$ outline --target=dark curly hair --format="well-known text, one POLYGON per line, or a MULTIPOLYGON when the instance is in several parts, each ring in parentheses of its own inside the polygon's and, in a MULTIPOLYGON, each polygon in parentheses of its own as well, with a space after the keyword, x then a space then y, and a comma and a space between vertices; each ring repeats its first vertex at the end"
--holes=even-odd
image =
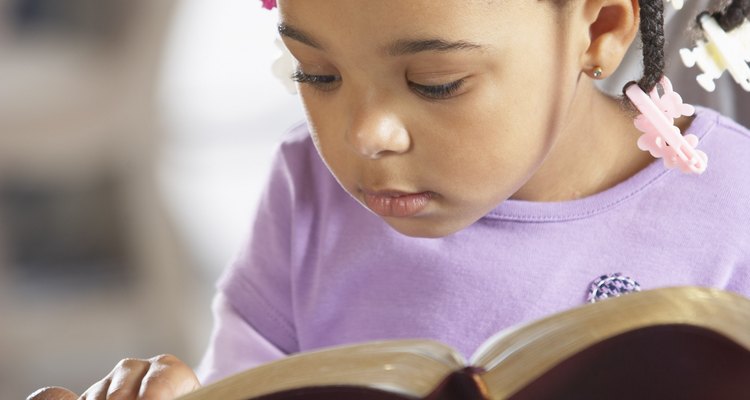
MULTIPOLYGON (((655 87, 663 75, 665 65, 664 52, 664 7, 663 0, 639 0, 640 12, 640 32, 641 36, 644 67, 642 78, 637 82, 630 82, 625 85, 623 92, 632 84, 637 83, 642 90, 648 93, 655 87)), ((750 0, 732 0, 724 9, 718 12, 711 14, 725 31, 729 31, 740 25, 750 13, 750 0)), ((699 20, 705 12, 698 17, 699 20)))
POLYGON ((644 69, 642 78, 637 83, 641 89, 647 92, 651 91, 662 77, 665 66, 664 49, 665 42, 664 31, 664 5, 663 0, 639 0, 640 10, 640 34, 641 34, 644 69))
POLYGON ((734 0, 723 10, 710 15, 715 18, 719 25, 726 31, 730 31, 738 27, 750 13, 750 0, 734 0))

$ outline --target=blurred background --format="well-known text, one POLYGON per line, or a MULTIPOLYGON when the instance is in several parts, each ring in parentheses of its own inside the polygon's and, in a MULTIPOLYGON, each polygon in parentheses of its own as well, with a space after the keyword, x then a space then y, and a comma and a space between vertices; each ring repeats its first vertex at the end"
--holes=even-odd
MULTIPOLYGON (((195 367, 205 348, 211 326, 210 303, 215 280, 237 250, 251 219, 259 193, 265 181, 271 154, 284 132, 304 117, 299 104, 272 75, 271 64, 280 53, 274 44, 277 13, 262 10, 258 0, 0 0, 0 399, 20 399, 41 386, 60 385, 81 392, 125 357, 146 357, 171 352, 195 367)), ((717 93, 707 94, 694 83, 697 71, 684 68, 675 57, 668 62, 669 74, 687 101, 716 107, 750 124, 750 97, 724 75, 718 83, 717 93)), ((668 5, 668 55, 693 42, 685 29, 710 0, 688 1, 681 20, 668 5)), ((635 48, 627 65, 601 87, 618 94, 624 81, 639 77, 640 60, 635 48)))
POLYGON ((21 399, 40 386, 59 385, 81 392, 125 357, 146 357, 169 352, 196 366, 206 345, 211 326, 210 303, 215 280, 237 250, 254 212, 255 202, 264 183, 272 151, 286 129, 304 118, 298 102, 272 74, 271 65, 280 53, 274 44, 277 13, 261 9, 257 0, 0 0, 0 399, 21 399))

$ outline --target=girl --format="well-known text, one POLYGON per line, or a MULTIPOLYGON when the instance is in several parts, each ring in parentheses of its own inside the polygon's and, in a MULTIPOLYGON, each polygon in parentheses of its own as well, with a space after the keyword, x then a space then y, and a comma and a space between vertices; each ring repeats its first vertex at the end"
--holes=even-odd
MULTIPOLYGON (((700 177, 669 170, 634 145, 640 133, 619 101, 596 91, 594 81, 613 74, 640 28, 646 65, 639 87, 648 93, 662 77, 663 66, 662 0, 280 0, 280 34, 299 65, 294 75, 307 113, 307 124, 295 128, 280 149, 247 246, 221 280, 214 306, 216 323, 210 347, 200 370, 202 384, 288 354, 327 346, 380 339, 428 337, 451 344, 468 356, 488 335, 507 327, 622 292, 676 285, 696 285, 722 288, 750 295, 750 215, 744 201, 750 194, 746 161, 750 146, 749 131, 705 108, 675 122, 683 133, 698 136, 701 149, 712 156, 710 167, 700 177)), ((126 359, 84 394, 83 399, 170 399, 198 387, 199 380, 189 367, 170 355, 146 360, 126 359)), ((35 398, 76 398, 71 392, 56 389, 39 392, 35 398)), ((747 16, 747 2, 734 1, 731 10, 747 16)))

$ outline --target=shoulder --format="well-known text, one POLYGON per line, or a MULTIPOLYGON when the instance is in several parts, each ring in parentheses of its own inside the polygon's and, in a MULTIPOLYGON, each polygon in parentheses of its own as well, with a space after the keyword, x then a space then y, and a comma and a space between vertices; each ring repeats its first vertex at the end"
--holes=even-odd
POLYGON ((710 109, 698 107, 696 116, 686 133, 700 137, 698 148, 708 155, 708 167, 702 175, 684 174, 676 170, 664 171, 659 178, 651 182, 643 200, 653 206, 657 220, 675 225, 678 220, 680 229, 695 229, 705 232, 704 238, 710 235, 735 243, 750 239, 750 231, 746 226, 750 218, 750 209, 747 205, 747 200, 750 196, 750 133, 748 129, 710 109))
POLYGON ((744 145, 750 145, 750 131, 748 128, 710 108, 696 107, 696 117, 694 123, 698 125, 697 129, 705 130, 706 135, 713 135, 722 133, 734 136, 732 139, 744 141, 744 145))
POLYGON ((283 137, 278 149, 278 157, 287 167, 296 172, 309 171, 309 167, 314 167, 323 166, 321 161, 318 156, 306 122, 300 122, 292 127, 283 137))
POLYGON ((280 174, 297 190, 313 190, 317 185, 335 183, 330 172, 318 154, 306 123, 301 122, 289 130, 283 137, 278 147, 273 168, 276 175, 280 174))
POLYGON ((702 138, 701 143, 717 149, 722 152, 735 148, 739 150, 746 150, 750 145, 750 131, 748 128, 710 108, 696 107, 696 116, 691 126, 688 130, 688 133, 693 133, 702 138))
POLYGON ((746 206, 750 194, 750 130, 711 109, 699 108, 692 126, 688 129, 688 133, 693 133, 701 138, 697 147, 708 154, 708 166, 705 172, 699 176, 682 174, 676 171, 670 171, 671 178, 666 181, 674 184, 669 186, 675 193, 669 198, 680 199, 674 202, 683 206, 683 211, 690 210, 687 214, 693 219, 704 221, 694 225, 714 234, 725 234, 726 240, 739 241, 750 240, 750 232, 746 225, 750 218, 750 207, 746 206))
POLYGON ((699 108, 689 132, 694 133, 701 138, 698 148, 706 152, 709 158, 706 173, 697 179, 716 189, 725 188, 734 191, 741 191, 750 196, 750 162, 750 131, 745 127, 711 109, 699 108))
POLYGON ((299 211, 303 208, 312 211, 319 212, 323 209, 340 207, 351 200, 346 192, 341 187, 320 156, 316 148, 306 122, 297 124, 285 134, 279 146, 273 168, 275 184, 283 184, 294 202, 293 207, 299 211))

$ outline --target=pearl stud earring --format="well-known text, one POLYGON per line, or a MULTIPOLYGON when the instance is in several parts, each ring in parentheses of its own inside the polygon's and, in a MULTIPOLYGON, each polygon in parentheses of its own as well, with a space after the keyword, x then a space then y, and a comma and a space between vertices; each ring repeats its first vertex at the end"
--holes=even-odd
POLYGON ((599 66, 597 66, 593 69, 592 74, 595 79, 597 79, 601 78, 603 71, 603 69, 599 66))

